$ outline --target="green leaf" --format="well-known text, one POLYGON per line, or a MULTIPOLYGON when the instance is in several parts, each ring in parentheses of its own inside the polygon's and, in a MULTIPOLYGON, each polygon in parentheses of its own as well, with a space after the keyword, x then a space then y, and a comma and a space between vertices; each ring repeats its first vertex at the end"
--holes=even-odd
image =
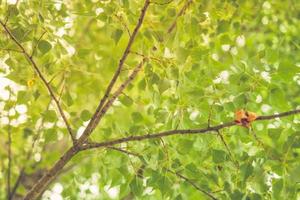
POLYGON ((55 129, 53 128, 49 129, 47 129, 44 134, 45 140, 45 141, 49 142, 58 140, 57 139, 57 134, 55 129))
POLYGON ((270 94, 269 96, 271 105, 273 105, 282 109, 284 109, 286 107, 286 103, 285 96, 282 90, 281 90, 277 88, 274 88, 270 90, 270 94))
POLYGON ((91 119, 92 114, 87 110, 83 110, 80 115, 80 117, 83 121, 87 121, 91 119))
POLYGON ((125 95, 124 95, 119 98, 119 99, 122 104, 128 107, 132 105, 133 104, 133 100, 129 97, 125 95))
POLYGON ((221 163, 227 160, 227 155, 225 151, 221 150, 214 150, 216 149, 212 150, 212 158, 214 163, 221 163))
POLYGON ((251 164, 245 163, 247 164, 243 164, 240 168, 241 172, 241 177, 242 177, 244 182, 246 181, 249 176, 251 176, 251 175, 253 172, 253 168, 251 164))
POLYGON ((236 189, 231 195, 230 195, 232 200, 239 200, 243 199, 243 195, 244 196, 242 192, 236 189))
POLYGON ((189 152, 193 147, 194 141, 192 140, 187 139, 183 139, 179 141, 177 149, 178 149, 178 150, 181 154, 185 154, 189 152))
POLYGON ((158 88, 161 94, 165 91, 170 88, 170 83, 166 80, 161 80, 158 85, 158 88))
POLYGON ((45 40, 41 40, 38 44, 38 49, 40 50, 42 54, 45 54, 51 50, 52 46, 49 42, 45 40))
POLYGON ((36 100, 40 97, 40 93, 39 90, 36 90, 33 95, 34 96, 34 100, 36 100))
POLYGON ((23 104, 28 102, 30 99, 30 94, 26 91, 19 91, 17 97, 17 101, 19 104, 23 104))
POLYGON ((142 195, 143 189, 143 185, 142 181, 139 177, 135 176, 132 180, 129 185, 131 190, 135 196, 139 196, 142 195))
POLYGON ((46 121, 53 122, 57 121, 57 115, 55 111, 53 110, 47 110, 43 115, 46 121))
POLYGON ((20 26, 12 30, 11 31, 13 35, 18 41, 22 42, 24 40, 25 34, 25 30, 20 26))
POLYGON ((252 193, 247 196, 252 200, 262 200, 263 199, 262 196, 256 193, 252 193))
POLYGON ((24 128, 23 133, 24 138, 26 138, 31 135, 33 134, 33 130, 29 128, 24 128))
POLYGON ((295 74, 300 72, 300 68, 295 65, 291 59, 285 59, 281 61, 279 65, 278 72, 282 78, 288 80, 286 79, 291 79, 291 78, 296 75, 295 74))
POLYGON ((273 180, 273 187, 272 187, 274 199, 282 199, 284 195, 281 195, 282 190, 283 188, 283 184, 284 184, 282 179, 276 180, 277 179, 273 180))
POLYGON ((41 23, 45 22, 44 21, 44 18, 41 14, 40 12, 38 15, 38 17, 41 23))
MULTIPOLYGON (((9 14, 11 17, 15 17, 18 16, 19 12, 17 6, 15 5, 9 5, 8 10, 9 14)), ((1 4, 1 0, 0 2, 1 4)))
POLYGON ((221 21, 218 26, 218 33, 222 33, 226 32, 229 28, 229 26, 230 26, 228 22, 224 21, 221 21))
POLYGON ((274 129, 268 129, 268 134, 270 138, 274 141, 277 141, 279 138, 281 134, 281 132, 284 130, 281 128, 276 129, 278 128, 274 129))
POLYGON ((69 106, 73 105, 74 102, 69 92, 68 93, 67 91, 65 96, 67 105, 69 106))
POLYGON ((143 116, 138 112, 133 112, 131 115, 132 118, 135 123, 138 123, 143 121, 143 116))
POLYGON ((114 31, 111 37, 112 37, 112 38, 115 42, 117 44, 121 37, 123 33, 123 30, 119 29, 118 29, 114 31))
POLYGON ((140 81, 138 85, 138 88, 141 90, 145 90, 146 86, 146 82, 145 79, 144 79, 140 81))

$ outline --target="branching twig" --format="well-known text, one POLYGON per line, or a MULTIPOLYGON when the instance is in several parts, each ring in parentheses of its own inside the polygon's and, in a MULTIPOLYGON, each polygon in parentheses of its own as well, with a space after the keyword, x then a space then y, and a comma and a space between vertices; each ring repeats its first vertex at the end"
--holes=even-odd
POLYGON ((66 117, 62 108, 59 103, 58 99, 56 97, 54 92, 51 87, 42 73, 34 60, 31 56, 25 49, 22 44, 18 41, 5 24, 0 20, 0 24, 1 24, 5 31, 14 42, 21 50, 27 59, 31 64, 39 77, 42 81, 47 89, 51 97, 54 101, 63 120, 72 139, 72 140, 74 144, 76 140, 69 123, 66 117))
POLYGON ((107 110, 110 106, 108 103, 107 106, 105 106, 105 103, 109 96, 113 87, 115 84, 121 72, 125 62, 129 54, 132 45, 143 22, 147 10, 149 6, 150 2, 149 0, 145 0, 144 6, 143 7, 141 11, 140 18, 139 16, 138 22, 130 38, 129 39, 127 46, 119 62, 118 68, 117 69, 106 90, 104 95, 100 101, 100 102, 88 125, 80 138, 78 142, 78 145, 80 145, 87 139, 94 129, 98 124, 105 111, 103 112, 104 108, 102 109, 103 105, 107 110))
POLYGON ((74 144, 60 159, 33 187, 27 194, 23 200, 33 200, 37 199, 44 190, 53 180, 62 169, 69 161, 73 156, 79 152, 81 146, 86 140, 100 121, 101 119, 107 111, 114 101, 122 92, 129 83, 133 80, 145 61, 145 59, 138 65, 129 77, 119 88, 114 94, 110 100, 106 103, 105 103, 109 96, 111 91, 119 76, 121 72, 124 65, 126 59, 130 51, 131 47, 142 24, 148 7, 149 7, 150 1, 146 0, 143 7, 137 24, 130 38, 126 48, 121 58, 117 69, 105 92, 105 93, 100 102, 87 127, 84 131, 80 138, 76 140, 74 144))
MULTIPOLYGON (((23 200, 35 200, 41 193, 51 182, 58 174, 63 168, 72 158, 75 155, 80 151, 88 149, 105 147, 109 147, 114 145, 132 141, 139 141, 169 136, 179 134, 187 135, 188 134, 204 134, 210 132, 215 132, 218 130, 228 127, 234 126, 237 124, 234 122, 229 122, 227 123, 203 129, 176 130, 172 130, 159 133, 150 134, 137 136, 131 136, 123 138, 113 140, 100 143, 85 144, 80 147, 78 146, 74 146, 67 150, 66 152, 57 162, 35 185, 27 194, 23 200)), ((265 116, 261 116, 257 118, 257 121, 262 120, 268 120, 273 119, 279 117, 283 117, 293 115, 300 113, 300 109, 295 110, 273 115, 265 116)))
MULTIPOLYGON (((173 135, 177 135, 182 134, 180 135, 197 134, 213 134, 218 131, 224 128, 235 126, 236 126, 236 124, 233 120, 233 122, 229 122, 215 126, 212 126, 208 128, 200 129, 191 129, 171 130, 162 132, 143 135, 134 135, 127 137, 117 139, 100 143, 86 144, 82 146, 82 150, 86 149, 97 148, 105 147, 114 145, 133 141, 139 141, 158 138, 165 137, 173 135)), ((300 113, 300 109, 295 110, 277 114, 266 116, 259 116, 255 121, 267 120, 274 119, 279 117, 284 117, 297 114, 300 113)))
MULTIPOLYGON (((45 185, 46 185, 57 176, 58 173, 63 167, 74 155, 78 153, 79 149, 79 145, 83 143, 88 136, 89 135, 85 135, 85 137, 81 137, 75 145, 67 151, 55 165, 52 169, 47 172, 33 188, 29 192, 26 196, 25 199, 26 200, 36 199, 44 189, 45 185)), ((100 120, 107 111, 110 106, 112 105, 115 100, 122 92, 126 87, 135 77, 140 70, 145 60, 144 58, 143 61, 139 63, 132 73, 128 78, 118 89, 113 95, 111 99, 105 104, 101 112, 98 119, 100 120)))
POLYGON ((86 139, 87 139, 91 132, 86 132, 89 130, 94 130, 97 125, 110 107, 116 99, 123 91, 136 76, 138 72, 139 72, 143 65, 146 60, 145 57, 138 65, 130 75, 126 81, 122 84, 120 86, 117 90, 107 102, 100 111, 92 120, 95 122, 91 123, 93 124, 89 123, 90 127, 87 127, 83 134, 78 140, 78 145, 79 145, 83 144, 86 139))

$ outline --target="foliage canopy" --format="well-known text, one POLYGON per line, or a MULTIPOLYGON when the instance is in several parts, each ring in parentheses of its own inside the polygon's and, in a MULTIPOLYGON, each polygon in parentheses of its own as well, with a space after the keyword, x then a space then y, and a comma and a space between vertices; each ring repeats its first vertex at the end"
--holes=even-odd
POLYGON ((52 184, 42 188, 43 198, 72 199, 215 199, 300 199, 300 118, 298 114, 300 98, 300 58, 299 54, 300 40, 300 2, 295 0, 278 1, 210 0, 144 0, 112 0, 26 1, 0 0, 1 35, 0 40, 0 199, 7 199, 7 190, 16 198, 25 196, 39 179, 57 162, 73 144, 70 132, 74 141, 74 154, 53 176, 52 184), (241 109, 252 111, 261 116, 295 110, 291 115, 253 122, 250 129, 232 124, 235 111, 241 109), (85 145, 115 140, 119 138, 130 138, 128 140, 96 148, 77 151, 85 145), (228 123, 228 127, 212 129, 204 134, 188 134, 193 131, 228 123), (147 134, 158 133, 172 129, 176 134, 168 137, 164 135, 150 139, 147 134), (95 116, 95 111, 102 98, 103 104, 95 116), (109 83, 113 86, 111 91, 107 90, 109 83), (131 141, 136 136, 146 137, 131 141), (89 130, 89 121, 94 123, 89 130), (116 76, 116 82, 110 81, 116 76))

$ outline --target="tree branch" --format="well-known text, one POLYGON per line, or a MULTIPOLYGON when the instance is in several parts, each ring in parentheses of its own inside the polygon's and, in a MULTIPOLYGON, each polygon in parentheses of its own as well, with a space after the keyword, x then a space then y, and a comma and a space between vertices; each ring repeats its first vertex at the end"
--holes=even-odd
POLYGON ((102 115, 101 113, 103 113, 102 108, 104 105, 109 96, 111 91, 117 80, 121 72, 125 62, 130 52, 131 47, 143 22, 144 20, 145 15, 150 3, 150 0, 145 0, 144 6, 143 7, 141 11, 140 18, 139 16, 138 22, 130 38, 129 39, 127 46, 119 62, 118 67, 109 84, 106 90, 104 95, 100 101, 100 102, 87 127, 82 135, 79 143, 82 144, 88 137, 94 129, 98 124, 102 115))
MULTIPOLYGON (((132 136, 116 139, 109 141, 98 143, 94 143, 84 144, 81 148, 81 150, 85 150, 88 149, 105 147, 132 141, 139 141, 158 138, 166 137, 168 136, 182 134, 180 135, 195 134, 208 134, 212 132, 217 132, 222 129, 225 128, 234 126, 238 125, 234 121, 230 122, 229 122, 215 126, 207 127, 209 128, 199 129, 193 129, 171 130, 162 132, 143 135, 140 135, 132 136)), ((255 121, 269 120, 281 117, 285 117, 293 115, 300 113, 300 109, 296 109, 298 110, 294 110, 277 114, 265 116, 259 116, 255 121)))
POLYGON ((123 91, 136 76, 137 74, 141 69, 144 63, 147 59, 145 57, 138 65, 130 75, 126 81, 122 84, 121 84, 117 90, 112 96, 109 101, 105 104, 98 114, 92 118, 93 123, 89 123, 89 125, 85 130, 81 137, 78 140, 78 145, 82 145, 86 140, 94 129, 95 129, 97 125, 110 107, 116 99, 123 91))
MULTIPOLYGON (((37 198, 42 192, 52 181, 62 169, 71 159, 74 155, 81 151, 94 148, 109 147, 118 144, 126 142, 135 141, 142 141, 142 140, 158 138, 174 135, 180 134, 184 135, 191 134, 206 134, 209 132, 215 132, 219 130, 228 127, 235 126, 237 125, 234 121, 203 129, 174 130, 151 134, 136 136, 131 136, 123 138, 113 140, 100 143, 88 143, 81 146, 76 145, 70 148, 57 162, 35 185, 27 194, 23 200, 36 200, 37 198)), ((257 121, 274 119, 280 117, 284 117, 294 115, 300 113, 300 109, 294 110, 278 114, 265 116, 260 116, 255 120, 257 121)))
POLYGON ((66 126, 73 143, 75 143, 76 139, 73 133, 69 123, 64 113, 62 108, 59 103, 59 102, 54 93, 51 87, 37 65, 33 58, 25 49, 22 45, 15 37, 8 28, 5 23, 3 23, 0 19, 0 24, 1 24, 5 31, 13 41, 21 50, 22 52, 33 67, 35 71, 41 80, 44 84, 48 91, 51 97, 54 101, 63 120, 66 126))
POLYGON ((61 171, 66 164, 70 161, 73 156, 79 152, 79 148, 78 150, 75 145, 69 149, 67 151, 55 164, 39 181, 35 184, 29 192, 25 195, 24 200, 36 200, 41 194, 44 190, 57 176, 61 171))
POLYGON ((95 113, 91 119, 90 122, 82 135, 66 153, 56 163, 33 187, 27 194, 23 200, 33 200, 37 199, 44 190, 52 181, 63 168, 71 159, 74 155, 78 153, 80 149, 80 145, 82 145, 86 140, 100 121, 101 119, 115 100, 136 76, 147 59, 145 58, 141 61, 128 78, 118 89, 113 95, 111 99, 104 105, 105 101, 107 100, 108 96, 120 73, 126 59, 130 51, 130 49, 140 26, 141 26, 144 17, 147 9, 149 5, 149 0, 146 0, 143 8, 139 20, 138 24, 133 33, 130 39, 127 47, 122 57, 118 68, 111 82, 110 83, 104 96, 101 100, 99 105, 95 113))
POLYGON ((25 165, 20 171, 19 176, 18 176, 16 181, 12 189, 10 195, 10 199, 8 200, 13 199, 13 197, 14 197, 17 190, 21 182, 21 181, 23 178, 25 174, 25 165))
POLYGON ((294 110, 293 110, 281 113, 270 115, 262 116, 258 116, 256 120, 254 121, 263 120, 268 120, 278 118, 284 117, 297 114, 300 113, 300 109, 296 109, 294 110))

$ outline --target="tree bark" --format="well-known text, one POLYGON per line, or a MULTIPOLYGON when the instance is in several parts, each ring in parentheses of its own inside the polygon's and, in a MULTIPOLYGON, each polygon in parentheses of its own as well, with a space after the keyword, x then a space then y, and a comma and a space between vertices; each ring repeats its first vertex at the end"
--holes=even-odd
POLYGON ((75 147, 71 147, 71 148, 67 150, 64 154, 48 172, 38 181, 32 189, 28 192, 24 198, 24 200, 36 200, 41 194, 49 185, 52 181, 52 180, 56 178, 56 177, 66 164, 70 161, 73 156, 79 152, 79 149, 75 147))

